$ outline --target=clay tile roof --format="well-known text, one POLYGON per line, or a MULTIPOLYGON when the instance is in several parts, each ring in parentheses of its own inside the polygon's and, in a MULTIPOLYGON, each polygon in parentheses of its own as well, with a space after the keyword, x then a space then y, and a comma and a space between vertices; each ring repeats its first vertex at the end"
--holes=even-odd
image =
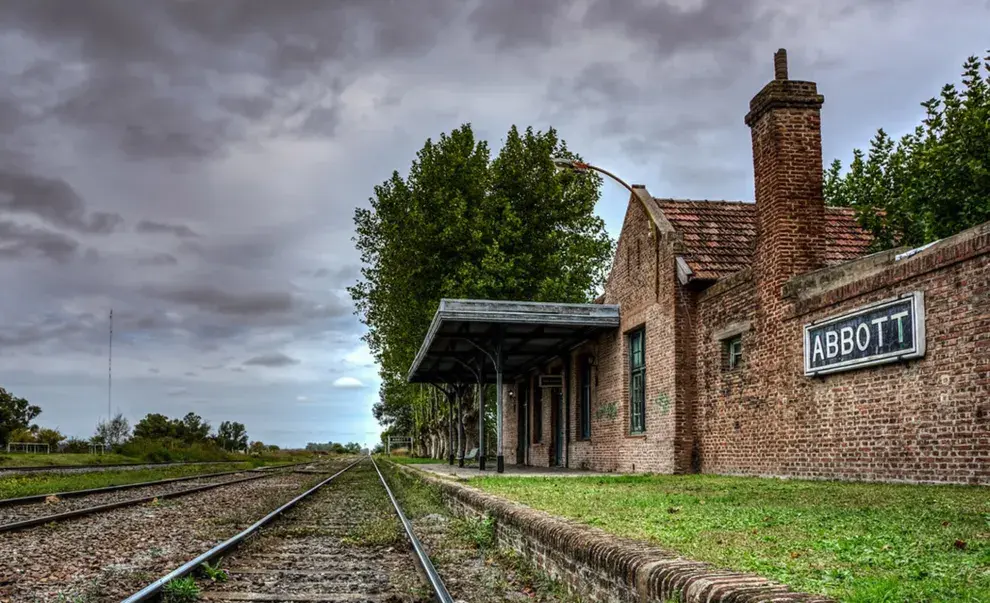
MULTIPOLYGON (((725 277, 751 265, 756 235, 755 203, 738 201, 710 201, 655 199, 663 213, 677 231, 681 233, 685 249, 684 258, 694 272, 694 278, 712 280, 725 277)), ((848 208, 826 207, 826 265, 833 265, 865 255, 871 242, 871 236, 858 226, 852 210, 848 208)))

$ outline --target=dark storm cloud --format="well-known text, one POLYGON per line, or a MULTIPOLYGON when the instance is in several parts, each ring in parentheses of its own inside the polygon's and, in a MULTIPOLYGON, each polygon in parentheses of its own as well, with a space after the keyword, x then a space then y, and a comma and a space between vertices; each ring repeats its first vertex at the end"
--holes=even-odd
POLYGON ((470 15, 468 20, 482 38, 494 41, 497 47, 504 49, 524 45, 549 46, 556 42, 556 35, 559 30, 559 22, 568 8, 568 3, 551 1, 537 2, 530 0, 503 0, 494 2, 481 2, 470 15))
POLYGON ((163 253, 157 253, 136 259, 136 264, 143 266, 164 266, 177 265, 178 261, 176 257, 171 254, 162 252, 163 253))
POLYGON ((643 42, 660 57, 667 56, 683 48, 702 47, 750 36, 769 21, 759 14, 757 0, 735 0, 731 2, 704 0, 699 5, 686 8, 675 2, 660 0, 592 0, 578 21, 567 14, 575 5, 563 2, 533 2, 529 0, 508 0, 497 2, 481 2, 468 20, 482 38, 494 41, 501 50, 528 46, 549 47, 558 44, 563 37, 579 35, 582 30, 614 28, 626 36, 643 42))
MULTIPOLYGON (((6 3, 2 28, 22 33, 70 59, 83 62, 87 69, 72 72, 78 81, 67 89, 51 90, 61 98, 47 113, 64 124, 78 126, 107 140, 128 156, 137 159, 202 159, 224 153, 232 143, 250 140, 253 127, 283 132, 288 118, 296 121, 295 132, 302 136, 334 136, 339 119, 339 97, 346 85, 335 77, 321 99, 290 102, 310 79, 329 69, 340 71, 347 60, 395 56, 409 57, 429 50, 460 7, 458 2, 429 0, 382 2, 300 0, 280 3, 252 0, 216 2, 171 2, 151 4, 114 1, 17 0, 6 3), (365 37, 356 34, 355 23, 365 24, 365 37)), ((23 70, 19 83, 47 81, 36 72, 57 72, 49 62, 23 70)), ((0 129, 23 109, 4 98, 0 110, 0 129)), ((58 78, 49 74, 49 85, 58 78)))
POLYGON ((136 231, 144 233, 164 233, 171 234, 180 238, 194 238, 200 236, 187 225, 166 223, 147 220, 141 220, 136 226, 136 231))
POLYGON ((148 288, 147 292, 164 300, 197 307, 202 310, 215 313, 242 316, 257 316, 289 312, 293 307, 293 298, 290 293, 279 291, 264 291, 236 293, 209 286, 189 285, 185 286, 154 288, 148 288))
POLYGON ((244 362, 244 365, 253 366, 273 367, 273 368, 289 366, 299 364, 299 360, 288 356, 282 353, 277 352, 253 357, 244 362))
POLYGON ((21 125, 27 118, 27 114, 23 111, 18 103, 10 99, 0 98, 0 133, 7 134, 11 133, 21 125))
POLYGON ((7 221, 0 221, 0 258, 24 258, 41 256, 62 263, 67 262, 75 256, 80 244, 64 234, 7 221))
POLYGON ((318 279, 328 279, 339 283, 350 284, 356 281, 360 275, 360 266, 351 264, 336 268, 321 267, 311 271, 304 271, 305 275, 318 279))
POLYGON ((72 337, 85 330, 93 323, 95 317, 90 315, 77 317, 77 320, 66 320, 60 317, 49 315, 34 324, 15 327, 7 327, 0 331, 0 347, 20 347, 72 337))
POLYGON ((696 7, 684 8, 674 2, 664 1, 624 0, 595 0, 583 17, 585 27, 614 26, 629 36, 646 42, 660 58, 685 48, 697 48, 754 37, 756 33, 770 24, 770 19, 758 12, 759 4, 758 0, 735 0, 728 2, 717 0, 704 0, 696 7))
POLYGON ((4 168, 0 168, 0 212, 5 211, 15 213, 32 214, 55 226, 84 233, 106 234, 114 231, 123 221, 121 215, 104 212, 93 212, 87 218, 84 202, 72 187, 63 180, 50 178, 4 168))

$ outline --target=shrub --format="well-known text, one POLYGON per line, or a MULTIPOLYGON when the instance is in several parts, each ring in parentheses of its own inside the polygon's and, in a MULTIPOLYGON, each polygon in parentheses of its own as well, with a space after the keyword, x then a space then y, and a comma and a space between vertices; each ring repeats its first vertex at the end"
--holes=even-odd
POLYGON ((60 446, 60 451, 64 453, 69 453, 76 454, 89 452, 89 442, 85 440, 77 438, 69 438, 60 446))
POLYGON ((168 439, 158 440, 154 440, 143 438, 134 438, 120 447, 120 451, 123 455, 144 460, 148 462, 170 462, 174 460, 173 454, 167 445, 168 439))

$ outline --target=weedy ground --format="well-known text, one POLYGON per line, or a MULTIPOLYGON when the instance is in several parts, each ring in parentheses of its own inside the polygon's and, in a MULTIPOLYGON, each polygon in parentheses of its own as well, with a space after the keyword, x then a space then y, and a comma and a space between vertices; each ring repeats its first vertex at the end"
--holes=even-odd
POLYGON ((446 462, 442 459, 425 458, 415 457, 411 457, 399 455, 394 455, 387 457, 377 457, 380 458, 385 458, 389 461, 400 464, 437 464, 446 462))
POLYGON ((40 466, 67 466, 134 463, 138 463, 142 461, 124 455, 116 454, 57 453, 48 454, 26 453, 15 453, 11 454, 0 454, 0 468, 7 467, 40 466))
POLYGON ((544 478, 473 478, 470 485, 556 515, 580 521, 621 536, 645 540, 694 559, 737 570, 761 574, 803 591, 826 594, 848 602, 963 602, 990 601, 990 489, 984 487, 855 483, 696 475, 670 476, 639 476, 544 478))
POLYGON ((580 602, 580 598, 569 594, 564 585, 548 577, 525 558, 508 549, 499 548, 496 541, 494 521, 490 518, 462 518, 451 515, 442 501, 440 493, 436 488, 385 463, 378 463, 400 504, 413 525, 416 533, 430 553, 430 557, 454 598, 481 603, 493 603, 507 601, 565 602, 569 603, 580 602))
POLYGON ((14 474, 0 477, 0 499, 111 486, 189 476, 249 469, 255 465, 249 463, 226 464, 188 465, 181 465, 157 468, 114 470, 110 469, 81 473, 38 473, 22 475, 14 474))

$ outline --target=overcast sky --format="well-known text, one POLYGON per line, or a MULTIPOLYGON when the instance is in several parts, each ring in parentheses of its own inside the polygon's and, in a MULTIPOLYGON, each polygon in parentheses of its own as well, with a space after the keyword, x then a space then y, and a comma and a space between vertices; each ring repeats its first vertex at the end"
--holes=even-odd
MULTIPOLYGON (((108 311, 114 311, 113 406, 134 421, 150 411, 179 416, 194 410, 215 425, 227 418, 245 423, 251 438, 290 447, 317 440, 376 442, 378 428, 370 412, 379 381, 345 288, 358 277, 358 259, 351 241, 353 212, 394 169, 404 172, 424 140, 468 122, 496 149, 510 125, 558 128, 571 149, 659 196, 711 199, 753 199, 750 135, 743 122, 749 100, 772 76, 772 52, 787 47, 792 78, 816 80, 826 100, 823 112, 824 156, 846 159, 882 125, 895 136, 914 126, 923 114, 918 104, 958 77, 965 57, 987 51, 988 0, 667 0, 428 0, 84 1, 3 0, 0 18, 0 385, 44 408, 39 422, 85 438, 107 411, 108 311)), ((627 201, 623 189, 608 183, 598 209, 615 236, 627 201)))

